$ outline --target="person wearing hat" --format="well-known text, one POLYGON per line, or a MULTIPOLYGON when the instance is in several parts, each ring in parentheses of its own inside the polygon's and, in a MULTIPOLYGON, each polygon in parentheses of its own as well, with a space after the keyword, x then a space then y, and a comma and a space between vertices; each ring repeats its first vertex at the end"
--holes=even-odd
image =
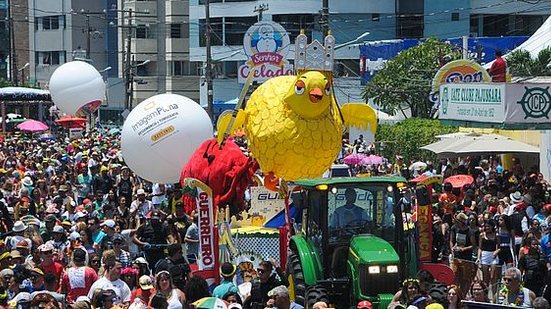
POLYGON ((43 270, 39 267, 35 267, 31 269, 30 282, 31 280, 31 288, 33 292, 40 291, 44 291, 46 290, 45 279, 44 281, 45 274, 43 270))
POLYGON ((8 236, 6 239, 6 244, 9 249, 15 249, 20 240, 25 240, 30 244, 32 243, 30 239, 24 237, 24 233, 27 228, 27 224, 26 226, 22 221, 16 221, 12 229, 12 236, 8 236))
POLYGON ((50 244, 57 252, 58 253, 63 253, 70 245, 66 238, 67 234, 65 228, 62 227, 64 226, 59 225, 55 225, 53 228, 52 233, 52 237, 48 242, 47 240, 46 244, 50 244))
POLYGON ((131 262, 130 253, 122 248, 126 246, 125 239, 121 234, 117 233, 115 233, 112 238, 112 248, 114 251, 117 258, 121 263, 123 268, 126 268, 131 266, 131 262))
POLYGON ((57 219, 55 215, 56 214, 47 214, 44 219, 45 224, 45 228, 44 232, 41 233, 41 237, 44 242, 46 242, 52 239, 53 239, 53 229, 56 224, 57 219))
POLYGON ((529 230, 530 226, 530 219, 527 214, 526 210, 529 205, 524 199, 522 194, 518 191, 510 194, 511 204, 508 211, 511 222, 512 229, 514 230, 515 241, 515 252, 519 252, 522 241, 524 234, 529 230))
POLYGON ((50 294, 46 292, 42 292, 44 293, 38 293, 33 296, 31 303, 32 308, 49 308, 47 309, 61 308, 60 304, 58 302, 55 298, 55 297, 50 294))
POLYGON ((110 169, 106 166, 101 165, 100 169, 100 173, 95 175, 92 182, 92 188, 94 192, 100 190, 105 193, 108 192, 113 189, 114 183, 114 181, 112 177, 108 174, 109 170, 110 169))
POLYGON ((140 218, 145 218, 145 216, 155 209, 154 208, 152 202, 146 199, 146 195, 145 190, 140 188, 136 192, 137 199, 132 202, 130 208, 130 212, 132 216, 136 215, 140 218))
MULTIPOLYGON (((64 270, 64 265, 54 260, 55 249, 50 242, 48 242, 38 247, 39 254, 41 261, 39 267, 45 272, 43 273, 51 274, 55 277, 56 281, 55 282, 55 290, 59 289, 59 283, 64 270)), ((63 252, 58 252, 56 253, 60 254, 63 252)))
POLYGON ((12 259, 11 255, 9 251, 6 251, 0 254, 0 267, 1 269, 5 269, 9 267, 11 264, 11 259, 12 259))
POLYGON ((113 237, 115 233, 116 223, 114 220, 109 219, 100 224, 102 229, 100 233, 94 242, 93 247, 97 252, 101 252, 108 249, 112 246, 113 237))
POLYGON ((97 273, 93 268, 86 266, 87 252, 80 248, 74 248, 72 255, 72 261, 74 266, 67 269, 62 277, 61 284, 61 293, 66 293, 68 302, 73 302, 77 300, 78 297, 86 296, 91 287, 98 279, 97 273))
POLYGON ((55 203, 60 200, 61 202, 61 206, 70 213, 72 213, 73 208, 77 205, 76 204, 74 200, 71 196, 71 194, 68 194, 69 190, 70 190, 68 185, 67 184, 63 184, 59 186, 57 194, 53 199, 55 203))
POLYGON ((364 300, 362 301, 360 301, 357 305, 357 309, 372 309, 372 303, 370 301, 364 300))
POLYGON ((280 285, 270 290, 268 293, 269 301, 268 299, 267 305, 276 307, 279 309, 303 309, 304 307, 290 300, 289 290, 286 286, 280 285))
POLYGON ((151 277, 147 275, 142 275, 139 279, 139 284, 138 288, 134 289, 131 294, 131 298, 130 302, 133 304, 136 298, 140 298, 143 304, 148 304, 152 296, 155 295, 155 290, 151 277))
POLYGON ((228 262, 224 262, 220 268, 220 273, 222 277, 222 282, 214 289, 212 294, 214 297, 223 298, 226 293, 231 292, 239 292, 233 281, 234 276, 236 272, 237 267, 233 264, 228 262))
POLYGON ((18 202, 16 203, 14 211, 14 216, 16 220, 28 214, 35 216, 36 216, 36 205, 35 201, 31 198, 29 197, 29 193, 28 189, 24 187, 20 191, 20 197, 18 202))

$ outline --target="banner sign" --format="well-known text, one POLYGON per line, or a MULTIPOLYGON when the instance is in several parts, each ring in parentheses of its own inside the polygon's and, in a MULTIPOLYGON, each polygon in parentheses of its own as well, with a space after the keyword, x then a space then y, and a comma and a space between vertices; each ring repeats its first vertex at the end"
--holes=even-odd
POLYGON ((214 215, 213 206, 213 198, 212 189, 202 182, 193 178, 185 178, 184 183, 192 189, 197 191, 196 201, 197 206, 199 237, 199 254, 197 262, 199 270, 214 270, 216 267, 216 261, 215 254, 217 249, 215 246, 214 227, 216 223, 216 219, 214 215))
POLYGON ((437 107, 440 102, 439 99, 439 89, 441 84, 448 83, 470 83, 491 82, 491 77, 483 67, 474 61, 459 59, 450 62, 441 67, 434 76, 432 82, 432 90, 429 96, 429 100, 437 107))
POLYGON ((419 241, 419 258, 421 261, 430 262, 432 254, 432 233, 433 235, 432 226, 432 212, 431 205, 417 205, 417 220, 419 235, 418 233, 419 241))
POLYGON ((440 119, 470 120, 482 122, 499 123, 504 120, 504 104, 505 84, 484 84, 470 83, 468 84, 446 84, 440 87, 440 119))
POLYGON ((268 221, 284 209, 285 205, 284 200, 278 192, 274 192, 269 190, 263 186, 250 187, 251 197, 251 207, 249 211, 251 221, 250 224, 254 226, 261 226, 267 221, 268 221))
POLYGON ((290 40, 289 35, 285 29, 279 24, 271 21, 259 21, 249 28, 245 34, 243 41, 245 54, 250 58, 245 64, 240 66, 238 72, 238 83, 245 83, 251 69, 255 69, 253 81, 263 82, 273 77, 284 75, 293 75, 293 66, 289 64, 286 58, 290 48, 290 40))
POLYGON ((542 130, 551 128, 550 114, 551 110, 551 96, 548 84, 536 83, 465 83, 463 84, 445 84, 440 87, 441 104, 440 109, 440 119, 447 121, 454 121, 465 122, 460 125, 475 127, 493 127, 515 129, 538 129, 542 130))

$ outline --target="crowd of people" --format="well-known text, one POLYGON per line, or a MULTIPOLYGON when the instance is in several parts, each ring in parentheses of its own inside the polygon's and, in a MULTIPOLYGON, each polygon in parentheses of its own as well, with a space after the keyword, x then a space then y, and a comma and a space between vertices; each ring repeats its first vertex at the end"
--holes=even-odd
MULTIPOLYGON (((31 136, 18 135, 4 139, 0 152, 0 296, 0 308, 192 308, 194 302, 213 295, 206 280, 193 274, 199 249, 198 219, 194 209, 186 213, 182 201, 183 190, 176 184, 168 185, 148 182, 135 175, 124 163, 120 150, 120 137, 116 134, 110 135, 107 130, 97 129, 78 139, 62 138, 42 140, 31 136)), ((240 294, 225 280, 215 290, 213 294, 231 303, 230 308, 256 308, 270 299, 284 303, 285 284, 276 279, 275 263, 265 261, 257 271, 259 277, 247 295, 240 294)), ((233 277, 236 269, 232 264, 222 266, 222 276, 233 277)))

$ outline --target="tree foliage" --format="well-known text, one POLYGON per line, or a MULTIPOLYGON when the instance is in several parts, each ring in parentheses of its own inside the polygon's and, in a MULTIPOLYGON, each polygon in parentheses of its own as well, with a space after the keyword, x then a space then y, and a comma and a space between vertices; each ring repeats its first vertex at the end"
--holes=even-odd
POLYGON ((431 119, 410 118, 394 125, 383 124, 378 127, 375 139, 379 145, 379 153, 385 157, 391 160, 397 155, 402 155, 407 163, 410 160, 416 161, 421 160, 433 160, 436 158, 435 154, 427 150, 420 149, 418 148, 436 141, 436 136, 442 134, 457 132, 459 128, 442 125, 439 120, 431 119))
POLYGON ((529 52, 525 50, 517 50, 510 53, 506 58, 510 73, 514 76, 522 77, 543 76, 551 76, 551 47, 547 47, 539 52, 537 57, 532 58, 529 52))
POLYGON ((394 115, 404 109, 410 109, 412 117, 428 118, 433 104, 428 100, 431 89, 431 81, 438 70, 443 57, 447 56, 454 60, 460 58, 460 53, 452 49, 452 46, 437 39, 430 38, 414 47, 402 51, 395 57, 386 62, 383 67, 366 86, 362 93, 365 100, 373 98, 374 102, 389 114, 394 115))

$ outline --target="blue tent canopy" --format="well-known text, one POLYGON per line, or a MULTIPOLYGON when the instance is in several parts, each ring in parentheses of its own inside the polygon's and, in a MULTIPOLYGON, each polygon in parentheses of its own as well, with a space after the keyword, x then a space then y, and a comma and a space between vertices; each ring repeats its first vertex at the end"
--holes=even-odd
MULTIPOLYGON (((269 228, 278 228, 285 225, 285 210, 283 209, 271 219, 264 224, 263 226, 269 228)), ((290 216, 296 223, 300 223, 302 218, 302 211, 298 209, 292 204, 291 204, 289 209, 290 215, 290 216)))

